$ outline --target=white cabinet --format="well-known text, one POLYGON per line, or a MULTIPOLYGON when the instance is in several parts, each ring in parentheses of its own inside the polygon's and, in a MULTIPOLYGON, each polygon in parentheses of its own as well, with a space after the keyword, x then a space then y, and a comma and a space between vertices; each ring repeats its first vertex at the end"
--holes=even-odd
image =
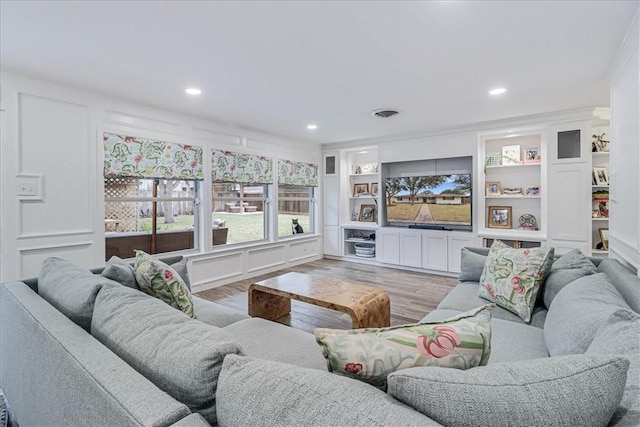
POLYGON ((448 244, 447 233, 441 232, 438 233, 424 232, 422 236, 422 267, 426 269, 444 271, 448 271, 448 244))
POLYGON ((361 259, 368 259, 373 260, 376 256, 376 237, 377 227, 373 226, 369 227, 343 227, 344 247, 343 255, 346 257, 355 257, 361 259))
POLYGON ((378 260, 382 262, 396 265, 400 263, 400 234, 398 229, 380 228, 377 234, 377 242, 378 260))
POLYGON ((592 256, 607 257, 609 253, 608 240, 610 210, 612 206, 610 202, 610 183, 611 179, 610 158, 610 144, 617 141, 610 141, 610 127, 608 111, 599 108, 596 112, 591 133, 591 151, 590 155, 591 165, 590 175, 584 177, 591 180, 591 205, 590 210, 591 224, 589 232, 589 248, 592 256))
POLYGON ((411 231, 404 231, 399 233, 400 247, 400 256, 399 261, 400 265, 419 268, 422 267, 422 252, 421 233, 411 231))
POLYGON ((450 233, 448 236, 448 245, 447 249, 448 261, 448 271, 458 273, 461 271, 461 250, 465 247, 475 247, 479 246, 477 239, 469 233, 450 233))
POLYGON ((332 256, 340 256, 340 226, 324 226, 323 238, 324 246, 324 254, 332 256))

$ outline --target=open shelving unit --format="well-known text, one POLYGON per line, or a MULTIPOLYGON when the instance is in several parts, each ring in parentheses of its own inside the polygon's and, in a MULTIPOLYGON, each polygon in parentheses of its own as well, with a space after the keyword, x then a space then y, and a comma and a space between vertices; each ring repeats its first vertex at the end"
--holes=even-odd
POLYGON ((545 190, 546 182, 545 163, 546 148, 542 132, 536 131, 508 132, 507 131, 479 136, 478 171, 477 188, 480 193, 478 211, 478 236, 483 238, 484 245, 490 245, 495 238, 518 247, 530 247, 546 240, 546 203, 545 190), (538 229, 520 228, 519 219, 527 214, 534 216, 538 229), (499 213, 511 211, 511 225, 502 222, 501 216, 495 221, 491 221, 491 214, 493 211, 499 213), (525 162, 526 155, 534 149, 538 154, 535 162, 525 162), (504 154, 503 149, 516 146, 515 151, 508 156, 504 154), (505 188, 521 193, 504 193, 505 188))

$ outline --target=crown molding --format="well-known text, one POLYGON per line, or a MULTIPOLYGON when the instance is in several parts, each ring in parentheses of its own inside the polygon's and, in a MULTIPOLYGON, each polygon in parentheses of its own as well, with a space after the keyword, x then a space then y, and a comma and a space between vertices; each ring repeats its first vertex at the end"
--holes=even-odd
POLYGON ((640 42, 640 35, 639 31, 640 23, 640 6, 636 11, 632 22, 625 35, 625 37, 620 46, 607 72, 607 78, 612 84, 621 75, 638 55, 638 51, 640 42))

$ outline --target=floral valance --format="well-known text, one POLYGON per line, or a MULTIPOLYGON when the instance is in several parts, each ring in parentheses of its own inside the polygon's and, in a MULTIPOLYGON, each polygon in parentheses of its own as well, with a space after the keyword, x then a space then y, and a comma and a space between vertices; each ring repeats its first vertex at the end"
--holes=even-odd
POLYGON ((278 185, 284 185, 299 186, 314 187, 318 186, 318 165, 311 163, 305 163, 279 159, 278 164, 278 185))
POLYGON ((255 184, 269 184, 273 183, 273 159, 262 156, 212 149, 212 182, 227 182, 255 184))
POLYGON ((110 178, 121 177, 154 178, 188 180, 198 180, 204 178, 202 157, 203 149, 199 147, 130 136, 119 135, 111 133, 104 133, 103 137, 104 143, 104 176, 110 178))

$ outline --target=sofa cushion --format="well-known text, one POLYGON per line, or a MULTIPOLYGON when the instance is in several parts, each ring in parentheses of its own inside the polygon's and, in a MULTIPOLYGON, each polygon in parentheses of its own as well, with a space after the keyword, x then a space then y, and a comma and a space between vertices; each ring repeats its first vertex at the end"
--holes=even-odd
MULTIPOLYGON (((454 310, 464 312, 483 306, 487 304, 487 300, 478 296, 479 290, 479 284, 476 282, 461 282, 452 289, 449 293, 438 305, 437 310, 454 310)), ((525 323, 518 315, 501 307, 496 307, 491 313, 492 318, 498 318, 520 323, 525 323)), ((544 324, 544 319, 546 315, 546 309, 541 306, 533 308, 530 324, 537 327, 542 328, 544 324)))
POLYGON ((193 301, 196 314, 196 319, 213 326, 224 327, 241 320, 250 318, 249 316, 211 301, 206 300, 195 295, 192 295, 192 301, 193 301))
POLYGON ((102 289, 97 298, 91 331, 95 337, 135 369, 172 397, 188 406, 192 411, 202 414, 209 423, 215 424, 215 400, 218 377, 224 357, 228 354, 241 353, 241 349, 228 333, 219 328, 191 319, 183 313, 170 307, 161 301, 138 291, 121 286, 102 289))
POLYGON ((116 256, 112 256, 107 262, 104 269, 101 273, 101 275, 117 282, 123 285, 135 289, 139 289, 136 281, 134 268, 130 263, 116 256))
POLYGON ((491 343, 492 352, 488 364, 520 361, 548 357, 549 355, 545 345, 543 329, 523 324, 500 319, 491 319, 491 326, 492 330, 491 343))
POLYGON ((372 328, 351 330, 315 329, 315 336, 327 361, 329 371, 361 380, 384 389, 386 385, 386 378, 391 372, 416 366, 438 366, 465 369, 486 364, 490 354, 491 329, 490 324, 490 310, 495 306, 487 305, 440 322, 432 323, 420 323, 384 328, 372 328))
POLYGON ((585 276, 596 273, 596 267, 580 250, 574 249, 561 256, 553 263, 549 275, 546 277, 543 288, 543 300, 546 307, 550 307, 552 301, 562 288, 573 281, 585 276))
POLYGON ((267 425, 290 426, 363 426, 434 426, 438 424, 375 388, 361 382, 313 369, 303 368, 271 361, 230 355, 225 358, 220 376, 217 397, 218 424, 222 427, 231 426, 260 426, 267 425))
POLYGON ((136 250, 136 256, 134 268, 136 280, 140 289, 144 292, 161 300, 173 307, 182 311, 190 317, 195 319, 196 315, 190 291, 180 276, 173 268, 161 261, 142 251, 136 250))
POLYGON ((515 249, 506 245, 497 239, 492 245, 480 280, 479 296, 493 302, 502 307, 516 314, 526 322, 530 322, 532 313, 536 302, 537 296, 547 272, 551 267, 553 259, 553 248, 545 246, 535 248, 515 249))
POLYGON ((458 279, 462 282, 466 281, 479 282, 482 274, 487 257, 487 254, 483 253, 478 253, 477 249, 464 247, 461 251, 461 258, 460 271, 458 279))
POLYGON ((640 315, 629 310, 621 309, 613 313, 598 330, 591 344, 587 350, 586 354, 602 354, 626 357, 630 362, 624 394, 620 405, 613 417, 611 424, 618 426, 640 426, 640 315))
POLYGON ((74 322, 86 330, 90 330, 96 296, 103 286, 120 286, 115 282, 99 275, 95 275, 85 268, 76 265, 69 261, 58 258, 50 257, 43 262, 38 279, 38 294, 74 322))
POLYGON ((232 324, 224 328, 243 349, 244 353, 248 356, 285 363, 307 368, 319 369, 327 372, 327 363, 320 348, 316 343, 314 335, 304 331, 286 326, 278 323, 259 318, 249 318, 232 324))
POLYGON ((532 360, 526 363, 507 363, 475 368, 465 371, 437 368, 413 368, 394 373, 389 376, 389 394, 445 426, 465 427, 498 425, 511 426, 566 426, 607 425, 622 397, 629 361, 621 357, 594 355, 572 355, 568 356, 532 360))
POLYGON ((611 282, 634 312, 640 313, 640 277, 623 266, 618 260, 612 259, 605 259, 598 265, 598 272, 605 273, 611 282))
POLYGON ((547 315, 544 330, 545 342, 550 355, 555 356, 583 353, 587 350, 600 326, 604 324, 611 314, 621 308, 630 309, 619 293, 602 272, 583 277, 570 283, 561 290, 552 302, 547 315))

